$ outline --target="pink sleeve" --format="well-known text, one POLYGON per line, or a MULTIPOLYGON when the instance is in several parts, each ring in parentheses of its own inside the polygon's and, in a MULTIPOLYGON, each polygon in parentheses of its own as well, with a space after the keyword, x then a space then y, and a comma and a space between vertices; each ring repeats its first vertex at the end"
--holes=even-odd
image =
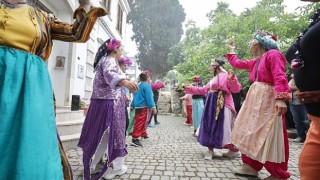
POLYGON ((267 62, 271 71, 272 77, 274 82, 275 90, 275 99, 278 99, 287 100, 291 99, 291 92, 289 87, 288 84, 285 68, 286 60, 285 58, 279 51, 275 50, 271 50, 270 55, 267 59, 267 62))
POLYGON ((156 83, 153 83, 151 84, 152 90, 158 90, 164 87, 164 83, 160 82, 156 83))
POLYGON ((243 60, 237 59, 239 58, 235 55, 237 54, 225 54, 224 56, 228 59, 229 63, 234 67, 238 69, 245 69, 249 70, 252 69, 253 64, 254 66, 255 60, 243 60))
POLYGON ((232 76, 234 77, 230 80, 228 80, 227 84, 231 93, 237 93, 241 91, 242 87, 238 80, 236 76, 232 76))
POLYGON ((210 82, 205 85, 206 86, 200 87, 195 87, 195 86, 191 88, 187 89, 186 88, 186 93, 191 94, 197 94, 206 95, 208 92, 210 88, 210 84, 211 80, 210 82))

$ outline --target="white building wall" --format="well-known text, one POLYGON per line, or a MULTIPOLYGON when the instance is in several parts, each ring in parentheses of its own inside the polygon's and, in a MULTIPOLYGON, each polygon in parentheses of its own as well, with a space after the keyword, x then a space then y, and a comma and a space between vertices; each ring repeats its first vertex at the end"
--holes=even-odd
MULTIPOLYGON (((71 95, 80 95, 80 97, 90 99, 92 90, 92 85, 94 76, 93 69, 93 61, 98 48, 100 44, 111 37, 114 37, 121 40, 126 51, 131 51, 126 47, 126 43, 130 37, 127 37, 127 30, 126 17, 130 9, 129 8, 127 0, 111 0, 110 14, 98 19, 94 28, 90 36, 90 40, 86 43, 71 43, 58 41, 54 41, 52 52, 48 60, 48 67, 52 81, 53 88, 55 93, 57 106, 70 106, 71 102, 71 95), (117 24, 118 6, 119 2, 123 10, 122 36, 116 28, 117 24), (55 68, 55 65, 57 56, 61 56, 65 57, 65 61, 64 68, 55 68), (83 73, 79 72, 79 67, 83 67, 83 73)), ((78 0, 40 0, 40 2, 60 19, 64 22, 69 23, 73 23, 73 12, 78 6, 78 0)), ((101 7, 101 0, 92 0, 93 6, 101 7)))

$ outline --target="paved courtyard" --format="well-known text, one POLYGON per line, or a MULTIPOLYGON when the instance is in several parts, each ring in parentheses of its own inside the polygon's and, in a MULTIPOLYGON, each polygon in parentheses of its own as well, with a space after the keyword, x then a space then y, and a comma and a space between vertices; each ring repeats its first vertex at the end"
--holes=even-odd
MULTIPOLYGON (((241 164, 241 158, 232 159, 221 157, 221 152, 226 150, 215 150, 216 157, 211 160, 204 160, 203 155, 207 149, 198 144, 195 137, 192 134, 193 129, 183 124, 185 119, 180 117, 166 116, 159 116, 158 118, 161 124, 153 128, 148 128, 148 131, 150 138, 142 141, 143 147, 133 147, 129 145, 131 141, 131 137, 127 137, 128 149, 129 154, 126 158, 126 164, 128 165, 128 169, 127 173, 116 179, 130 179, 153 180, 210 180, 221 179, 225 180, 232 179, 239 179, 243 180, 252 179, 262 179, 267 177, 270 175, 264 168, 260 173, 259 178, 246 177, 234 175, 231 171, 234 167, 241 164)), ((301 152, 302 144, 290 143, 290 148, 289 171, 292 174, 291 179, 297 180, 300 179, 299 173, 297 165, 299 153, 301 152)), ((81 158, 82 154, 81 149, 68 150, 69 159, 74 171, 74 180, 82 180, 82 174, 83 168, 81 164, 81 158)))

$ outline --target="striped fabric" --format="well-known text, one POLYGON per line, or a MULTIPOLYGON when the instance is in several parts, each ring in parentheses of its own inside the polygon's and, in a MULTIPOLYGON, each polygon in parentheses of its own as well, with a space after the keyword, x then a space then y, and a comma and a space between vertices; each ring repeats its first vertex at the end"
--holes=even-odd
POLYGON ((277 163, 284 162, 284 143, 283 145, 284 138, 282 132, 282 122, 281 117, 277 115, 274 96, 274 87, 265 83, 259 82, 255 82, 250 88, 248 92, 246 100, 245 100, 239 113, 236 118, 232 135, 232 142, 238 147, 241 152, 250 157, 260 162, 264 162, 268 161, 277 163))
POLYGON ((85 42, 89 39, 91 31, 96 21, 97 17, 103 16, 108 14, 105 9, 101 8, 94 7, 92 6, 90 11, 87 14, 84 9, 80 7, 75 11, 73 16, 75 20, 72 25, 62 22, 57 18, 43 11, 38 10, 31 8, 30 13, 31 17, 37 17, 32 19, 34 23, 36 23, 39 27, 37 36, 34 42, 32 47, 31 52, 39 56, 45 60, 47 60, 51 52, 53 43, 52 44, 52 40, 57 40, 69 42, 85 42))

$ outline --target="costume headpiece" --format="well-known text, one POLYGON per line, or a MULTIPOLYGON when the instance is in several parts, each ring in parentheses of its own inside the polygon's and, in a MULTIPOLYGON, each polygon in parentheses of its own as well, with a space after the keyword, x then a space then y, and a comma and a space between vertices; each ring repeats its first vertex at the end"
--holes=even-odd
POLYGON ((193 82, 197 82, 198 83, 202 81, 200 77, 201 76, 196 75, 195 77, 194 75, 193 82))
POLYGON ((276 36, 269 33, 264 32, 260 30, 258 30, 256 34, 252 37, 255 39, 265 48, 268 50, 274 49, 278 49, 277 38, 276 36))
POLYGON ((124 64, 128 66, 131 66, 133 64, 131 60, 129 58, 125 57, 121 57, 119 61, 120 64, 124 64))
POLYGON ((150 70, 146 70, 144 71, 140 74, 145 74, 151 77, 152 73, 150 70))
POLYGON ((121 41, 117 40, 113 38, 112 37, 107 45, 107 49, 108 51, 112 51, 121 46, 121 41))

